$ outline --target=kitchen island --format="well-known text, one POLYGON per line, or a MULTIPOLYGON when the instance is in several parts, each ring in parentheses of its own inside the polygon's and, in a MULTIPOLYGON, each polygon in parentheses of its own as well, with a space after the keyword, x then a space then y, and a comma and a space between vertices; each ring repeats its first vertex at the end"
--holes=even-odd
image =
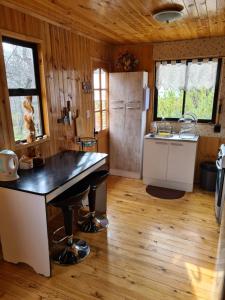
POLYGON ((0 234, 4 260, 13 263, 26 263, 32 267, 36 272, 48 277, 51 276, 51 268, 48 233, 47 206, 49 202, 69 188, 106 163, 107 154, 90 152, 66 151, 46 159, 45 166, 29 170, 23 170, 19 171, 19 180, 8 182, 0 182, 0 234))

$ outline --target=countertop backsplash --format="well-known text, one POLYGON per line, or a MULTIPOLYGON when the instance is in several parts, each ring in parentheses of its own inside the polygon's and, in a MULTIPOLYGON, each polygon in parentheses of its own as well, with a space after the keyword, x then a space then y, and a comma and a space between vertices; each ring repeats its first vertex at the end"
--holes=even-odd
MULTIPOLYGON (((214 132, 214 124, 210 124, 200 123, 196 125, 196 134, 200 136, 217 137, 225 137, 225 124, 221 125, 221 132, 217 133, 214 132)), ((175 133, 179 134, 180 129, 181 125, 181 123, 177 122, 168 122, 171 124, 172 128, 172 132, 175 133)), ((157 123, 157 124, 161 121, 155 123, 157 123)))

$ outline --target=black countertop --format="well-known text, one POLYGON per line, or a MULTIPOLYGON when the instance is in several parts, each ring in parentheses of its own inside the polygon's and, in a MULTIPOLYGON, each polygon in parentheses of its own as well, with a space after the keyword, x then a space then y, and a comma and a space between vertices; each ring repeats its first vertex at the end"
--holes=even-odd
POLYGON ((5 188, 28 192, 40 195, 46 195, 58 188, 75 177, 81 174, 88 169, 104 159, 108 156, 107 154, 91 152, 71 151, 66 151, 55 155, 46 159, 46 162, 44 166, 28 170, 19 170, 18 173, 20 177, 18 180, 14 181, 6 182, 0 181, 0 187, 5 187, 5 188))

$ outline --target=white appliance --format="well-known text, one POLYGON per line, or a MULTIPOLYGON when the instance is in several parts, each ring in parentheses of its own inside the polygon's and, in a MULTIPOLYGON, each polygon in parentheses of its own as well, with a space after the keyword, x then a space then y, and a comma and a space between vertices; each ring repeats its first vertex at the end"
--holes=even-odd
POLYGON ((148 82, 148 72, 124 72, 122 73, 110 73, 109 80, 109 125, 110 147, 110 174, 115 175, 133 178, 141 178, 142 172, 142 163, 143 141, 146 130, 146 112, 149 107, 149 95, 150 91, 147 86, 148 82))
POLYGON ((217 221, 220 225, 221 221, 221 216, 223 208, 225 193, 225 186, 224 182, 225 176, 225 145, 223 144, 222 144, 219 149, 218 157, 216 161, 217 171, 216 187, 215 196, 215 213, 217 221))
POLYGON ((17 180, 19 177, 17 173, 19 163, 18 162, 18 158, 16 154, 13 151, 9 150, 3 150, 1 151, 0 152, 0 181, 10 181, 17 180))

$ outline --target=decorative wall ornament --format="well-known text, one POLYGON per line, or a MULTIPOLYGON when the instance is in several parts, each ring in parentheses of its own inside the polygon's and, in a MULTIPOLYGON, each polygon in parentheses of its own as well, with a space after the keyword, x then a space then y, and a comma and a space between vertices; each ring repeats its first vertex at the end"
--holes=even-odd
POLYGON ((84 93, 91 93, 92 91, 92 86, 91 81, 83 81, 82 84, 82 89, 84 93))
POLYGON ((132 71, 134 71, 139 62, 139 60, 132 54, 127 51, 125 52, 120 54, 117 60, 115 65, 118 70, 127 72, 132 71))

